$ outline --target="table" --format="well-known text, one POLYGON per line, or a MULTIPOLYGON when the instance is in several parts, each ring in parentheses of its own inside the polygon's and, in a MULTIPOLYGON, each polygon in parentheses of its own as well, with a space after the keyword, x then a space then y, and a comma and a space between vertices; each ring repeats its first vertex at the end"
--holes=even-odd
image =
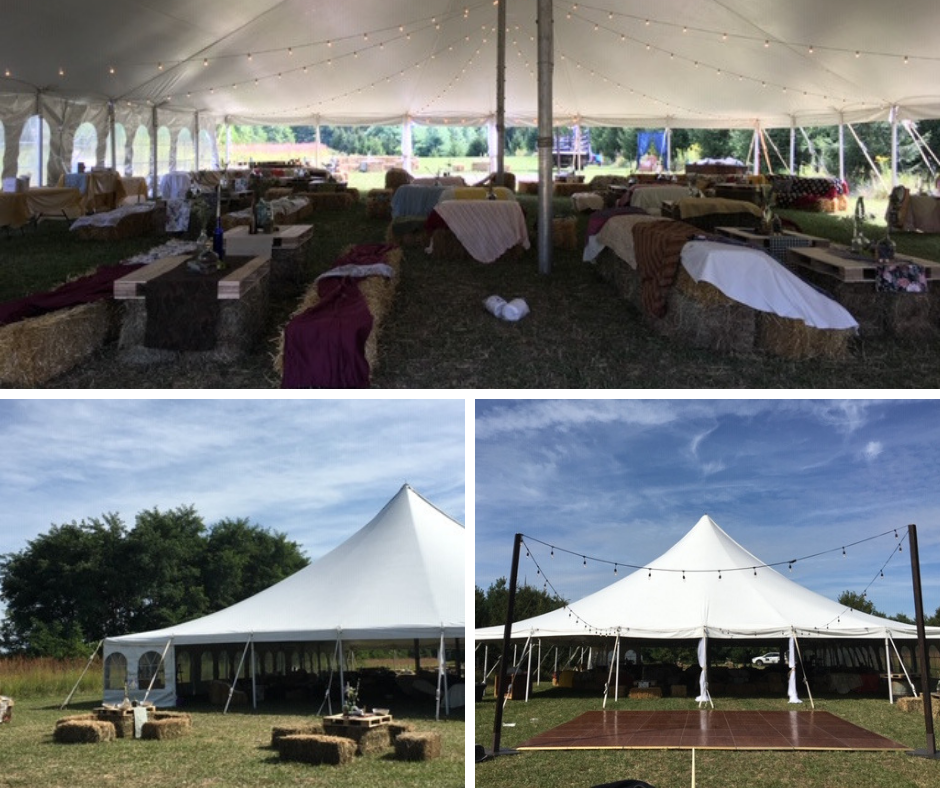
POLYGON ((390 745, 391 741, 389 726, 392 721, 392 715, 373 715, 354 716, 332 715, 323 718, 324 733, 329 736, 339 736, 356 741, 358 754, 381 751, 390 745))
POLYGON ((77 218, 85 212, 81 194, 78 188, 58 186, 56 187, 40 187, 30 188, 26 193, 30 216, 37 218, 47 216, 63 217, 70 220, 77 218))
MULTIPOLYGON (((193 327, 214 333, 215 341, 197 345, 197 349, 189 349, 185 336, 176 344, 172 341, 153 342, 155 311, 152 299, 148 298, 148 285, 154 295, 153 283, 165 275, 177 278, 181 290, 185 292, 187 278, 181 266, 189 259, 189 254, 164 258, 134 271, 114 282, 114 299, 125 303, 119 340, 119 356, 125 363, 147 363, 176 360, 181 352, 191 356, 202 356, 210 360, 234 360, 247 352, 263 328, 268 302, 268 283, 270 271, 270 255, 249 257, 226 256, 227 272, 216 276, 214 294, 217 308, 214 315, 199 314, 194 308, 199 305, 182 298, 177 306, 162 304, 159 311, 164 320, 178 320, 182 327, 193 320, 193 327), (148 326, 151 338, 148 343, 148 326)), ((198 290, 201 301, 206 291, 195 283, 212 284, 212 280, 199 274, 192 274, 194 299, 198 290)))
MULTIPOLYGON (((100 706, 92 709, 97 720, 109 722, 114 726, 117 738, 139 738, 135 729, 135 707, 122 707, 100 706)), ((137 708, 145 709, 149 718, 156 710, 153 703, 138 703, 137 708)))
POLYGON ((743 227, 733 227, 719 226, 714 229, 719 234, 733 239, 738 240, 765 251, 783 264, 787 262, 787 250, 794 247, 815 246, 828 246, 831 242, 827 239, 784 229, 780 234, 772 235, 763 234, 743 227))
POLYGON ((30 221, 30 214, 26 192, 0 192, 0 227, 17 229, 25 225, 30 221))
POLYGON ((57 185, 61 187, 77 188, 81 195, 83 212, 93 212, 99 210, 112 210, 118 202, 118 187, 119 177, 115 171, 108 169, 101 169, 83 173, 68 173, 61 176, 57 185))
POLYGON ((249 227, 241 225, 225 232, 224 241, 227 255, 242 256, 268 255, 271 259, 271 270, 270 285, 273 295, 283 295, 296 292, 303 283, 302 268, 308 244, 313 238, 313 224, 297 224, 295 225, 279 225, 273 233, 250 233, 249 227))
POLYGON ((370 714, 358 716, 349 716, 338 714, 323 717, 324 724, 344 728, 372 728, 382 725, 386 725, 392 722, 392 715, 388 714, 380 715, 374 714, 370 714))
POLYGON ((874 285, 878 270, 875 260, 859 259, 848 256, 850 250, 835 246, 792 247, 787 253, 787 264, 801 277, 823 289, 851 312, 858 322, 860 335, 871 337, 884 335, 897 336, 921 336, 925 339, 935 335, 940 311, 940 263, 907 255, 899 256, 898 262, 915 263, 923 267, 928 284, 928 293, 910 293, 876 292, 874 285))
POLYGON ((434 209, 429 217, 426 228, 432 236, 431 251, 436 256, 441 256, 441 245, 435 237, 440 229, 447 229, 454 235, 466 252, 475 260, 485 263, 493 262, 515 247, 530 248, 530 243, 524 214, 520 205, 514 200, 457 200, 441 201, 434 209))

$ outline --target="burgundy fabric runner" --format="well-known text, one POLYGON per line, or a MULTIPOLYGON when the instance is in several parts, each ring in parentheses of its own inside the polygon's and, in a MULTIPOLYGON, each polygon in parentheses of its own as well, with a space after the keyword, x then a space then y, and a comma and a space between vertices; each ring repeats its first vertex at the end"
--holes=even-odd
MULTIPOLYGON (((320 301, 291 320, 285 328, 282 382, 282 388, 368 388, 370 384, 370 368, 365 356, 365 345, 373 326, 373 317, 359 288, 359 279, 336 277, 323 277, 317 284, 320 301)), ((354 264, 365 265, 385 261, 386 254, 397 247, 389 244, 361 244, 336 260, 331 267, 354 264)))
POLYGON ((597 234, 611 217, 619 215, 632 214, 649 215, 643 209, 629 206, 622 206, 592 212, 588 219, 586 234, 589 236, 597 234))
POLYGON ((107 298, 112 298, 114 281, 138 269, 143 266, 135 264, 102 266, 92 273, 62 285, 54 290, 27 296, 0 305, 0 326, 5 325, 29 318, 107 298))

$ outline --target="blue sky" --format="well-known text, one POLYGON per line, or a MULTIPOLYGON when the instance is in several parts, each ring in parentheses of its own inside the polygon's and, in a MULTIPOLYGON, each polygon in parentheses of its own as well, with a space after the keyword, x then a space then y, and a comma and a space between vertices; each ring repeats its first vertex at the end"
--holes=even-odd
MULTIPOLYGON (((556 591, 571 602, 623 577, 625 569, 590 561, 591 557, 641 566, 662 554, 707 513, 733 538, 765 562, 785 561, 835 548, 835 552, 795 564, 792 579, 834 600, 843 590, 865 591, 882 612, 914 614, 910 559, 906 544, 898 554, 893 529, 903 536, 909 523, 916 523, 922 568, 924 607, 928 616, 940 606, 940 403, 935 400, 477 400, 475 416, 475 584, 485 589, 497 578, 509 576, 513 535, 518 532, 580 554, 573 558, 534 543, 533 553, 556 591), (841 546, 890 530, 890 535, 841 552, 841 546), (883 579, 878 572, 890 557, 883 579)), ((519 579, 544 588, 533 562, 522 554, 519 579)))
POLYGON ((252 523, 287 534, 313 561, 369 522, 405 483, 457 521, 465 524, 465 400, 397 400, 147 399, 0 399, 0 554, 19 551, 51 526, 117 512, 131 528, 137 513, 146 509, 166 510, 192 504, 208 526, 225 518, 249 518, 252 523))

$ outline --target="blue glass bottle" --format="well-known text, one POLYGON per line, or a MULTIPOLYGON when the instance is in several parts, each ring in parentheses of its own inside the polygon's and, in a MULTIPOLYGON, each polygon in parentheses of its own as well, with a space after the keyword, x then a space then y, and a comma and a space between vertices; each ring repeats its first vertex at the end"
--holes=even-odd
POLYGON ((224 237, 221 218, 217 218, 217 223, 213 235, 213 250, 220 260, 224 260, 224 237))

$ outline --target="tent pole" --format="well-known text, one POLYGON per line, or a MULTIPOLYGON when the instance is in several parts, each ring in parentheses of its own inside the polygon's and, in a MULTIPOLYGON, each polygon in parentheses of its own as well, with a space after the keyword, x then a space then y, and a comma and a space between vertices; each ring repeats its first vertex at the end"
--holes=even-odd
MULTIPOLYGON (((926 734, 926 750, 915 750, 913 754, 931 758, 937 758, 930 689, 930 664, 928 658, 923 607, 918 543, 916 525, 910 524, 908 528, 909 548, 911 559, 918 647, 918 658, 921 680, 921 691, 924 710, 926 734)), ((895 115, 893 133, 896 141, 896 117, 895 115)))
POLYGON ((250 669, 251 673, 252 693, 252 705, 253 709, 257 710, 257 695, 256 672, 256 660, 254 644, 252 640, 251 646, 250 669))
MULTIPOLYGON (((173 638, 169 638, 165 647, 162 653, 156 669, 154 671, 146 692, 142 700, 146 701, 153 687, 157 675, 158 675, 160 666, 164 663, 165 657, 171 644, 172 644, 173 638)), ((175 687, 175 676, 174 678, 174 689, 175 687)))
MULTIPOLYGON (((502 659, 496 683, 498 689, 493 734, 493 745, 491 753, 494 757, 505 753, 500 746, 504 700, 499 695, 505 696, 506 692, 507 669, 514 612, 520 548, 522 539, 522 533, 516 533, 514 539, 510 577, 508 592, 506 621, 504 627, 502 659)), ((540 0, 540 7, 545 1, 540 0)))
POLYGON ((841 181, 845 181, 844 162, 844 152, 845 148, 844 143, 844 122, 840 113, 840 122, 838 126, 839 159, 839 176, 841 181))
POLYGON ((538 644, 538 656, 536 676, 536 685, 539 686, 540 684, 542 658, 541 655, 541 640, 539 637, 538 644))
POLYGON ((891 186, 892 190, 897 184, 898 160, 898 108, 895 104, 891 109, 890 113, 891 131, 891 186))
POLYGON ((238 665, 235 672, 229 691, 228 697, 225 706, 223 710, 223 714, 226 714, 232 699, 238 679, 242 669, 246 655, 252 643, 253 635, 249 635, 249 638, 244 649, 238 665))
POLYGON ((496 116, 495 120, 497 140, 496 151, 496 185, 501 186, 505 185, 504 176, 505 119, 505 86, 506 56, 506 6, 507 0, 497 0, 498 4, 497 13, 497 73, 496 96, 496 116))
POLYGON ((533 652, 531 643, 530 641, 528 648, 528 657, 525 690, 525 702, 527 703, 529 699, 529 689, 531 682, 531 670, 532 656, 533 652))
POLYGON ((795 135, 795 122, 793 117, 791 115, 790 136, 789 161, 789 172, 792 176, 794 174, 795 160, 795 146, 796 142, 795 135))
POLYGON ((150 168, 152 181, 155 185, 155 190, 158 182, 158 109, 155 105, 151 114, 152 134, 151 155, 152 159, 150 168))
POLYGON ((344 656, 341 636, 338 633, 337 640, 337 650, 339 677, 340 695, 341 705, 345 703, 345 698, 346 686, 344 678, 344 656))
POLYGON ((81 674, 70 692, 59 708, 64 709, 72 698, 80 683, 102 645, 104 640, 99 640, 94 650, 90 656, 81 674))
POLYGON ((414 641, 414 663, 415 671, 416 675, 420 673, 420 658, 419 643, 417 637, 414 641))
POLYGON ((893 686, 890 654, 888 638, 886 635, 885 640, 885 655, 887 680, 889 695, 889 703, 893 705, 894 701, 893 696, 893 686))
POLYGON ((439 645, 438 654, 438 677, 436 693, 436 721, 440 721, 441 689, 443 674, 444 647, 443 640, 443 635, 442 633, 439 645))
POLYGON ((537 22, 538 92, 538 135, 537 139, 538 159, 538 213, 537 228, 538 272, 547 275, 551 273, 553 252, 552 233, 553 216, 552 127, 553 15, 553 4, 551 0, 538 0, 537 22))
POLYGON ((620 656, 620 635, 618 631, 617 638, 615 644, 615 654, 614 654, 616 662, 615 685, 615 702, 619 700, 619 678, 620 656))
POLYGON ((796 636, 795 632, 791 632, 797 652, 797 656, 802 667, 803 680, 813 711, 815 708, 814 701, 812 695, 808 679, 806 675, 805 668, 798 639, 796 636))
POLYGON ((909 686, 910 686, 914 697, 917 697, 917 691, 898 650, 893 638, 891 638, 891 645, 898 659, 901 670, 904 674, 909 686))

